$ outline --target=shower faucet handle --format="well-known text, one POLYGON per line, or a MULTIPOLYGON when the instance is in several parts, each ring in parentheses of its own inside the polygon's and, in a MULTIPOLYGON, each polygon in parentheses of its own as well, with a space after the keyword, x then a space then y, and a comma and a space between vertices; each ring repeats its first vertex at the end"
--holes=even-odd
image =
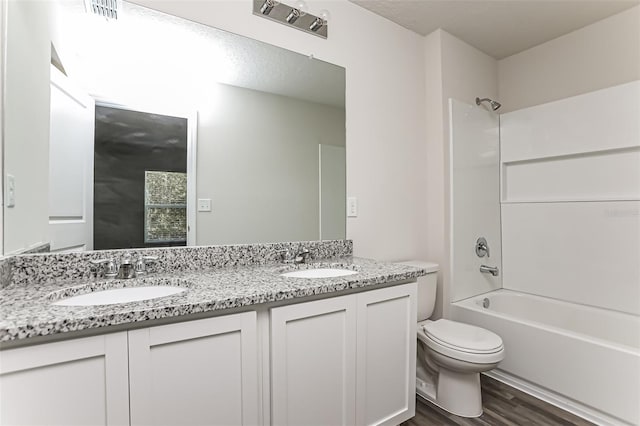
POLYGON ((485 256, 490 257, 490 250, 486 240, 484 237, 479 237, 476 243, 475 251, 477 255, 477 256, 481 258, 485 256))

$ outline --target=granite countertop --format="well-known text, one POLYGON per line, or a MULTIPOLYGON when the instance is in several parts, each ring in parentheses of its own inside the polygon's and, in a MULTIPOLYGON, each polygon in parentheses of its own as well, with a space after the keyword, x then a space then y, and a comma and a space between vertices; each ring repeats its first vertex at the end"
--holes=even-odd
POLYGON ((242 266, 166 274, 151 274, 146 277, 127 280, 85 280, 22 285, 13 284, 3 289, 0 301, 0 343, 29 338, 137 322, 255 305, 378 285, 399 281, 410 280, 426 274, 426 270, 405 265, 379 262, 361 258, 349 257, 322 261, 317 261, 304 265, 291 265, 277 264, 253 266, 242 266), (185 292, 170 296, 130 303, 90 306, 56 306, 51 303, 60 299, 101 289, 157 285, 164 285, 187 287, 185 292), (332 278, 295 278, 279 276, 282 272, 302 268, 311 268, 319 265, 330 266, 356 270, 357 274, 332 278))

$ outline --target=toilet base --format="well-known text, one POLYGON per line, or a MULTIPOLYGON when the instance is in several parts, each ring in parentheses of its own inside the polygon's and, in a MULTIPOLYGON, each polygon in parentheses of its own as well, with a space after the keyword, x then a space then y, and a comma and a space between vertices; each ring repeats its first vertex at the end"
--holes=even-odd
POLYGON ((418 396, 446 411, 461 417, 472 418, 479 417, 483 414, 481 393, 479 373, 458 373, 451 371, 442 371, 442 368, 438 374, 437 387, 431 382, 418 378, 416 380, 416 392, 418 396))
POLYGON ((462 373, 441 368, 438 375, 437 400, 439 405, 446 410, 461 417, 479 417, 483 414, 482 404, 481 389, 479 373, 462 373))

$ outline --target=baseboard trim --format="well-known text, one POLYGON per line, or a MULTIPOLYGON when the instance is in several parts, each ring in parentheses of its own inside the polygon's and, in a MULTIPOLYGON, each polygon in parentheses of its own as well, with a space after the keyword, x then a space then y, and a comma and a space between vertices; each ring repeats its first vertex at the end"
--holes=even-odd
POLYGON ((634 426, 631 424, 623 421, 593 408, 580 403, 549 390, 545 389, 525 380, 519 378, 503 371, 495 369, 491 371, 483 373, 485 375, 530 395, 593 423, 600 426, 634 426))

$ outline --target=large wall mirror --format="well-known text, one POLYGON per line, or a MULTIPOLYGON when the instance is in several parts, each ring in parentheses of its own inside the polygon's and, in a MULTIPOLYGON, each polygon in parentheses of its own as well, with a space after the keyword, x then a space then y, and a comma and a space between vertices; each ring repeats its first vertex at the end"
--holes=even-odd
POLYGON ((4 254, 50 245, 52 251, 338 239, 346 238, 345 103, 345 68, 123 1, 117 19, 105 19, 86 11, 84 0, 6 1, 4 152, 5 196, 4 208, 4 254))

